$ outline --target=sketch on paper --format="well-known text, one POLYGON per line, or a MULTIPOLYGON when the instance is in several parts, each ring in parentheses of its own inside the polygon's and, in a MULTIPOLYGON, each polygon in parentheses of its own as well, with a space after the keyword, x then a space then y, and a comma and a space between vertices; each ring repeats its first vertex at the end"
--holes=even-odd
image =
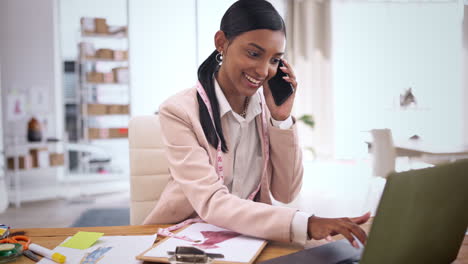
POLYGON ((247 236, 206 223, 195 223, 177 233, 178 235, 188 237, 195 241, 199 240, 201 243, 195 243, 172 237, 162 241, 153 248, 145 253, 143 257, 150 258, 169 258, 170 256, 167 252, 169 251, 174 252, 177 246, 196 247, 208 253, 216 253, 223 254, 224 258, 218 260, 222 261, 231 262, 248 263, 252 261, 265 244, 265 240, 260 239, 247 236))
POLYGON ((229 239, 239 236, 241 234, 231 231, 201 231, 201 233, 205 239, 203 243, 199 244, 192 244, 192 245, 202 249, 218 248, 219 247, 217 244, 221 243, 229 239))

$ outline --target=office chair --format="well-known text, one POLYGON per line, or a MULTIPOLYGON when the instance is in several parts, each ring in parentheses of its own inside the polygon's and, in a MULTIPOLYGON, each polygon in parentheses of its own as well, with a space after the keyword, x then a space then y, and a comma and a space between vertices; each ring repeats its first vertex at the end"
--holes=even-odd
POLYGON ((158 114, 150 116, 141 116, 133 117, 129 123, 130 185, 131 206, 130 211, 130 221, 131 225, 140 225, 156 204, 169 180, 169 165, 164 151, 158 114))

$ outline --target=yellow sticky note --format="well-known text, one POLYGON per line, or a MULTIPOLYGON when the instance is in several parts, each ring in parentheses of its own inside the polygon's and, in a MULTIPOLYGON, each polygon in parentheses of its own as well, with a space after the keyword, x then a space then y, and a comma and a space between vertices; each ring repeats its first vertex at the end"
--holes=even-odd
POLYGON ((79 249, 83 250, 88 248, 94 244, 100 237, 104 235, 104 233, 92 232, 87 232, 79 231, 72 237, 68 240, 59 246, 65 247, 79 249))

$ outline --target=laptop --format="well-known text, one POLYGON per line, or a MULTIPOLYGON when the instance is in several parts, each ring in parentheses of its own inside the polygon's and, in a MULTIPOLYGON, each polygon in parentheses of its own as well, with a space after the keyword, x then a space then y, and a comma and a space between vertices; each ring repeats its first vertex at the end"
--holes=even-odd
POLYGON ((398 173, 390 173, 364 249, 354 249, 347 240, 342 240, 263 262, 267 264, 284 263, 333 263, 386 264, 427 263, 441 264, 453 262, 456 258, 468 226, 468 159, 448 164, 420 170, 414 170, 398 173))

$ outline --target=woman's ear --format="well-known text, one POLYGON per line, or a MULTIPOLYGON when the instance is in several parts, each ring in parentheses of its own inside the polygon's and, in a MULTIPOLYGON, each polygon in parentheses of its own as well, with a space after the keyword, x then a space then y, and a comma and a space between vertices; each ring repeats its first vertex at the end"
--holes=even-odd
POLYGON ((224 52, 226 47, 228 43, 228 41, 225 35, 225 34, 222 30, 218 30, 215 34, 214 40, 215 42, 215 46, 218 52, 224 52))

